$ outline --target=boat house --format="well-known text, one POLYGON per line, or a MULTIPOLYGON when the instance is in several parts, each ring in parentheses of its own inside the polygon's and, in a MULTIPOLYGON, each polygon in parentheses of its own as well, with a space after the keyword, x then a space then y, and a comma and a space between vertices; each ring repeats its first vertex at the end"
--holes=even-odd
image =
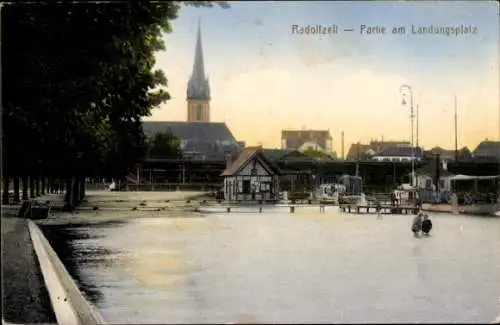
POLYGON ((282 172, 279 168, 264 155, 261 147, 248 147, 240 153, 234 161, 230 163, 221 175, 224 177, 224 186, 223 190, 225 200, 229 201, 248 202, 276 202, 279 198, 279 178, 282 172))

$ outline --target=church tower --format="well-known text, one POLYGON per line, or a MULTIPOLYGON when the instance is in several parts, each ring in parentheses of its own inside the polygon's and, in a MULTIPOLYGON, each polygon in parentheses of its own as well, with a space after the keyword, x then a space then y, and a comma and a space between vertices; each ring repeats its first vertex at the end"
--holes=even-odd
POLYGON ((187 122, 210 122, 210 90, 208 78, 205 77, 203 55, 202 48, 201 31, 200 22, 198 22, 198 28, 193 69, 192 74, 189 80, 187 90, 187 122))

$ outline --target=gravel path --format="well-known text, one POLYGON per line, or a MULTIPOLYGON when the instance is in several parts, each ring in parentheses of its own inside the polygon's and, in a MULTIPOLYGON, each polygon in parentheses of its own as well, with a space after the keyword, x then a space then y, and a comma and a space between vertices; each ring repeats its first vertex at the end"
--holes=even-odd
POLYGON ((2 213, 1 227, 2 239, 2 319, 10 323, 19 323, 23 324, 34 323, 56 323, 56 319, 52 309, 48 293, 45 287, 44 282, 30 236, 28 228, 27 220, 17 218, 10 214, 2 213))

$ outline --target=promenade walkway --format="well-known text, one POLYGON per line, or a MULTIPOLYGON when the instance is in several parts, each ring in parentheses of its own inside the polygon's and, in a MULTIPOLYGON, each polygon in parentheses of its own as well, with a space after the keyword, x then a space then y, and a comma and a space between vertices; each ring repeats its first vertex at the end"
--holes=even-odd
MULTIPOLYGON (((28 228, 28 220, 16 216, 22 204, 2 206, 1 222, 2 250, 2 323, 27 324, 38 323, 53 324, 57 322, 43 278, 37 256, 35 252, 28 228)), ((163 206, 168 202, 173 203, 184 200, 199 193, 195 192, 169 192, 155 193, 151 201, 146 202, 144 193, 138 192, 123 192, 89 191, 86 202, 74 213, 57 213, 50 216, 46 221, 53 222, 59 220, 65 222, 82 218, 101 219, 103 215, 112 213, 114 209, 123 210, 130 210, 131 206, 136 206, 143 203, 150 207, 163 206), (103 210, 97 211, 90 216, 83 212, 95 206, 99 207, 103 210)), ((49 202, 52 207, 59 207, 63 205, 63 195, 50 194, 35 198, 39 202, 49 202)), ((136 211, 137 216, 146 212, 144 211, 136 211)), ((37 222, 44 223, 45 219, 37 222)))
POLYGON ((2 240, 2 245, 1 249, 2 255, 2 320, 11 323, 25 324, 36 323, 57 323, 44 282, 35 252, 32 244, 26 219, 21 219, 16 217, 15 213, 6 213, 2 212, 1 228, 2 240))

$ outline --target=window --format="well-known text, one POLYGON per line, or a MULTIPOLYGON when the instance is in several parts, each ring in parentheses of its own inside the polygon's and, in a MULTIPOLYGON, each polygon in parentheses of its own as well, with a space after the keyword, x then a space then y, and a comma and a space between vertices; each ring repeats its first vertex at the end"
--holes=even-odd
POLYGON ((256 168, 252 168, 251 171, 251 176, 256 176, 257 174, 257 169, 256 168))
POLYGON ((196 120, 201 121, 202 119, 202 105, 200 104, 199 103, 196 107, 196 120))
POLYGON ((249 194, 251 191, 251 185, 250 180, 243 180, 242 187, 242 193, 245 194, 249 194))

